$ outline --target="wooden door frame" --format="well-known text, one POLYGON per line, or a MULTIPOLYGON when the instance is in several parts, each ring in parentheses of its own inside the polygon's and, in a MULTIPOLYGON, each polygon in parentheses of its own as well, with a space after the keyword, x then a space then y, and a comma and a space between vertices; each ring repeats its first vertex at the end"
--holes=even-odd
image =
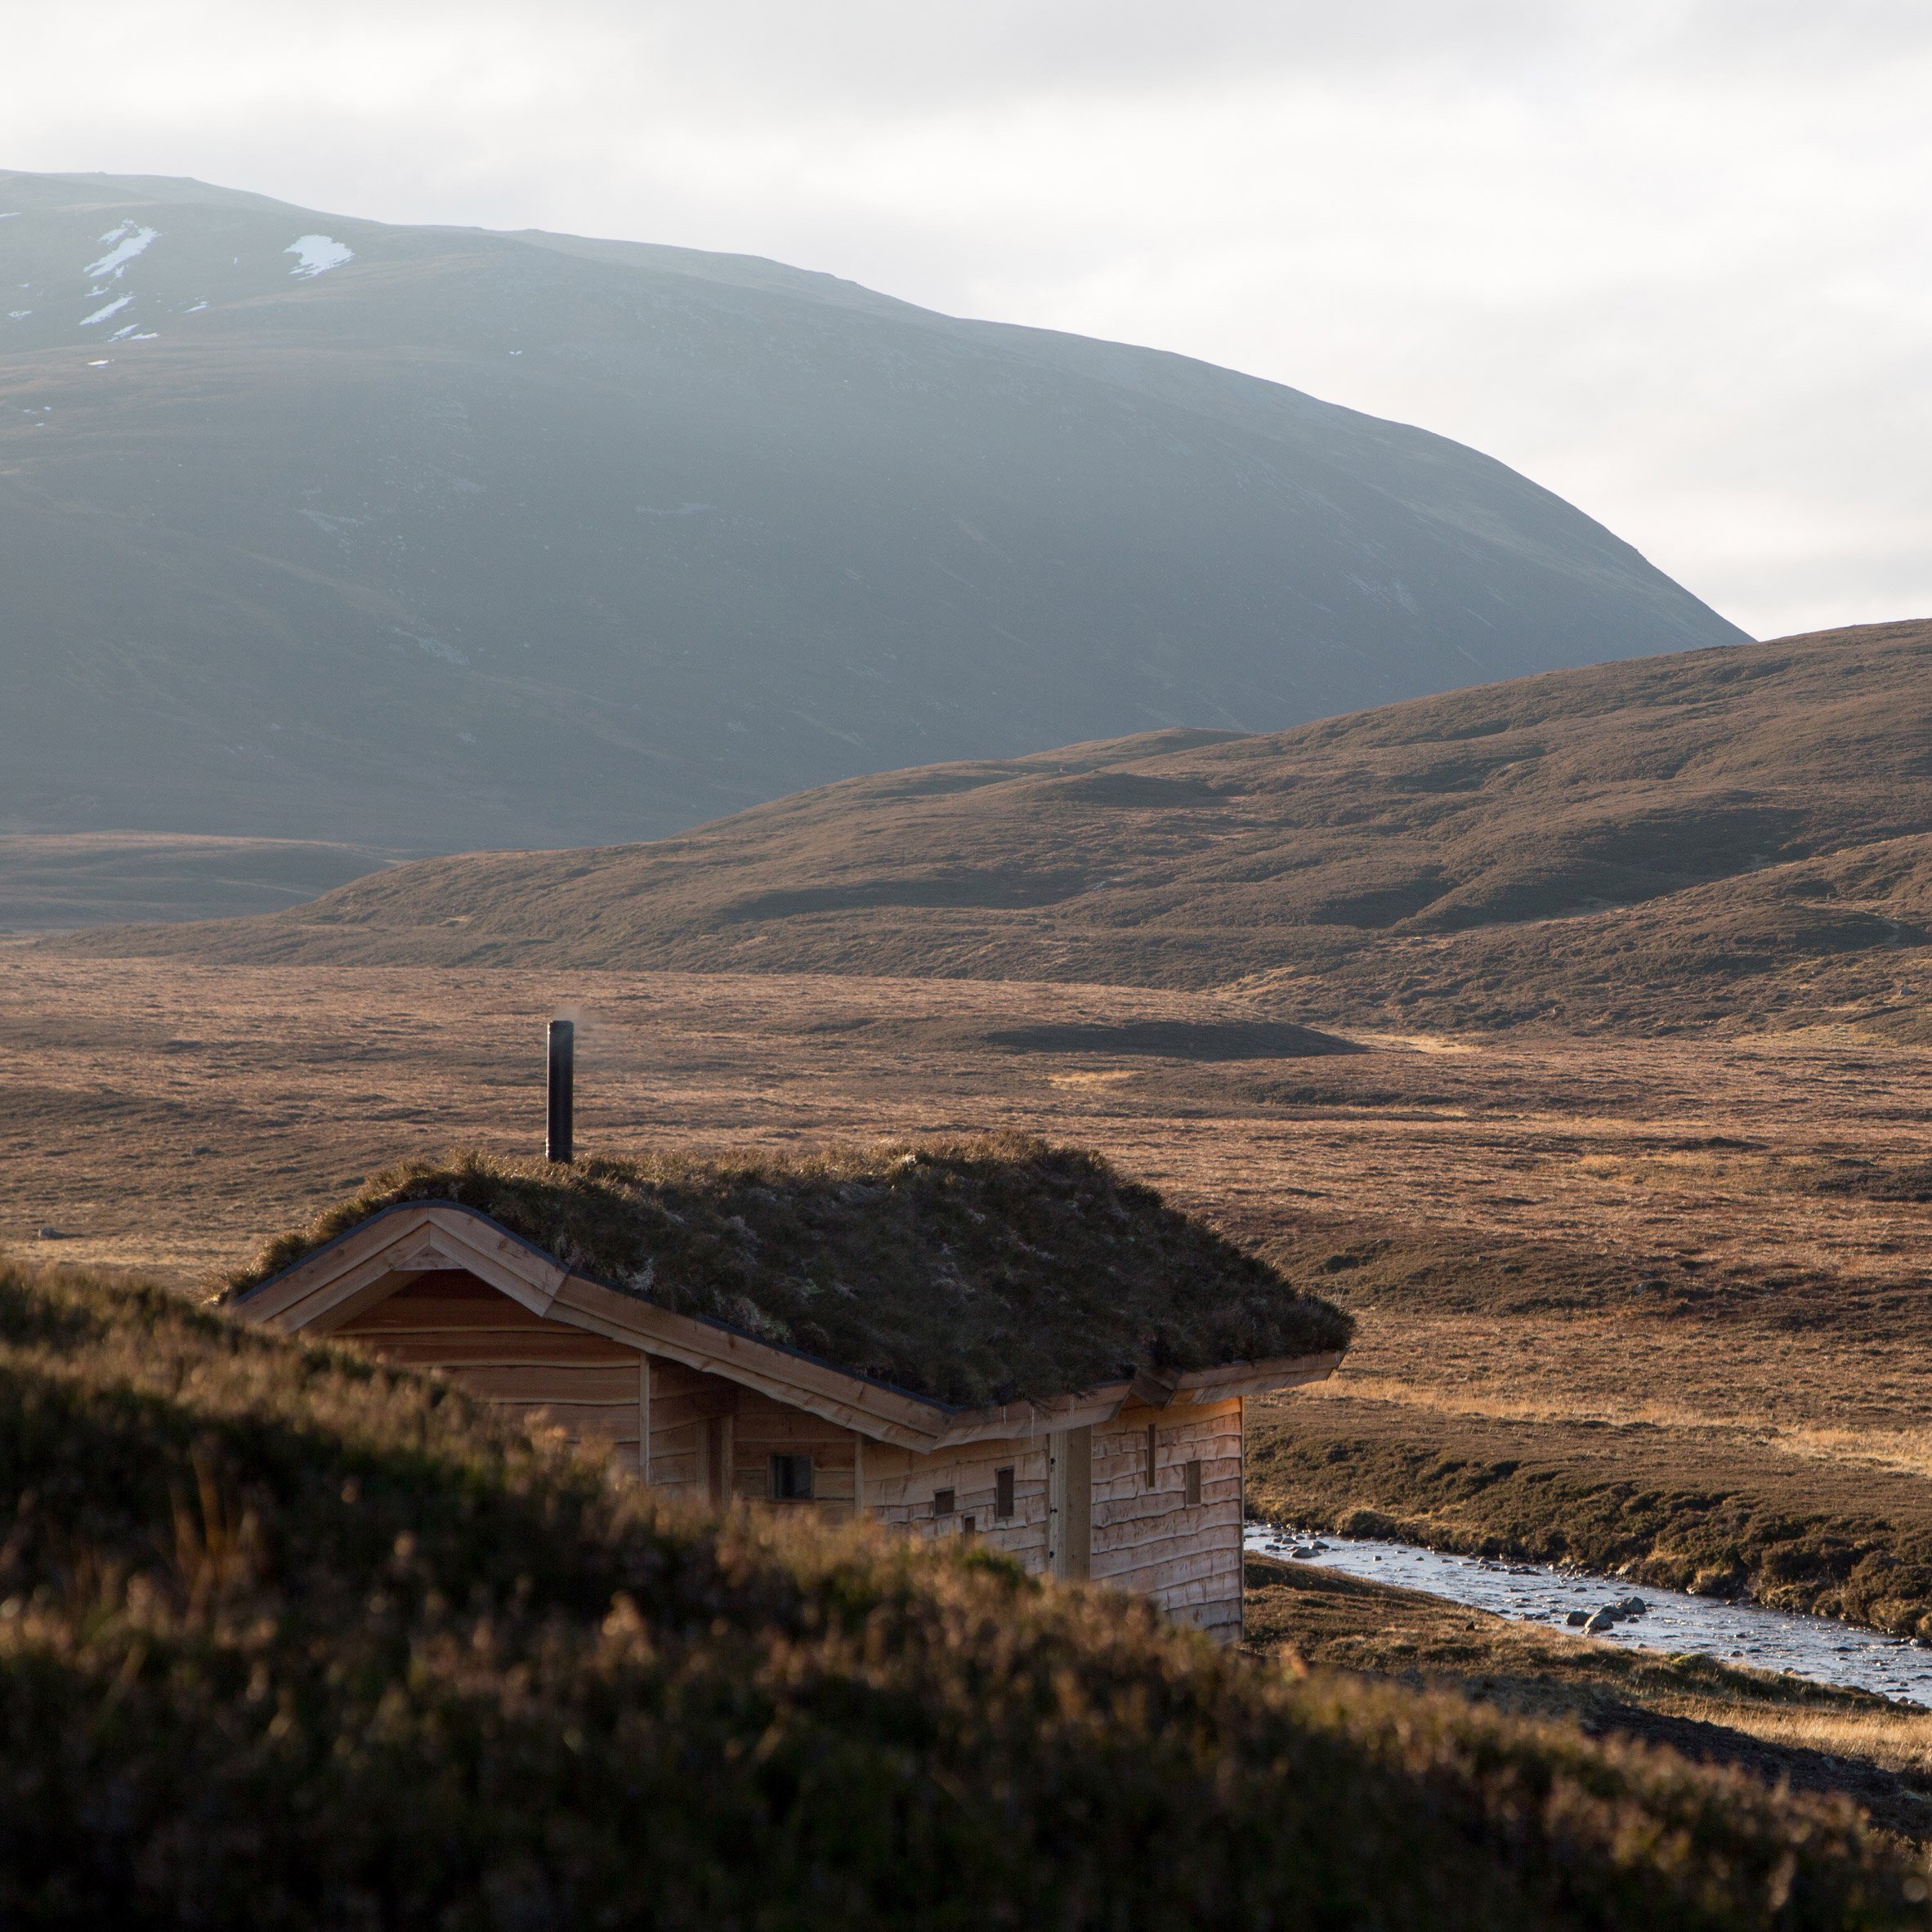
POLYGON ((1049 1568, 1053 1575, 1069 1580, 1085 1581, 1090 1577, 1092 1560, 1092 1426, 1050 1432, 1048 1437, 1049 1568))

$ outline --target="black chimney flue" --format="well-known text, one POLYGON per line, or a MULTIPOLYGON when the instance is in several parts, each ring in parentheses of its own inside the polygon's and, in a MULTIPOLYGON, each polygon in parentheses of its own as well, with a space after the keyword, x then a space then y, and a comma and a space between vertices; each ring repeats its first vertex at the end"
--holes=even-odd
POLYGON ((574 1159, 574 1022, 555 1018, 549 1022, 547 1091, 547 1159, 567 1165, 574 1159))

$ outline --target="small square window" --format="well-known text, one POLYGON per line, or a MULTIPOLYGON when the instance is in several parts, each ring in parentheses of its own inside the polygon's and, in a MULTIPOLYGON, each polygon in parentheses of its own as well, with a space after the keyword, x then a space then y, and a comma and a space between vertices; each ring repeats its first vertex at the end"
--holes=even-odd
POLYGON ((968 1514, 962 1517, 961 1523, 961 1535, 963 1538, 973 1538, 977 1533, 977 1519, 975 1515, 968 1514))
POLYGON ((1201 1465, 1199 1460, 1190 1460, 1183 1465, 1184 1490, 1184 1500, 1187 1506, 1198 1506, 1201 1500, 1201 1465))
POLYGON ((995 1469, 995 1491, 994 1514, 996 1519, 1011 1518, 1015 1514, 1015 1469, 1010 1465, 995 1469))
POLYGON ((955 1491, 952 1488, 936 1489, 933 1500, 933 1513, 936 1518, 949 1516, 954 1514, 956 1507, 955 1491))
POLYGON ((770 1494, 773 1500, 810 1500, 813 1496, 813 1465, 811 1455, 774 1453, 770 1459, 770 1494))

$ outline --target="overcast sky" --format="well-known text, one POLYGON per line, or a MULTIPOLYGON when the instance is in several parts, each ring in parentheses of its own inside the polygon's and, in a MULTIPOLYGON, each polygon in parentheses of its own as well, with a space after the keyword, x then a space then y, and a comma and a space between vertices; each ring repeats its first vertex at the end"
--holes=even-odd
POLYGON ((1757 635, 1932 611, 1932 9, 1925 0, 95 0, 87 7, 12 7, 0 81, 0 165, 189 174, 338 212, 605 235, 770 255, 944 310, 1171 347, 1454 436, 1506 460, 1594 515, 1757 635))

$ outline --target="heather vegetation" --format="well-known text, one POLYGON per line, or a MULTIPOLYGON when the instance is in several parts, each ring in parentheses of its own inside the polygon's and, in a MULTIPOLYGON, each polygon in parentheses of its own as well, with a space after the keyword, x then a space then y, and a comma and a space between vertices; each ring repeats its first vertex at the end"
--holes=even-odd
POLYGON ((446 1387, 326 1348, 280 1342, 149 1286, 10 1268, 0 1273, 0 1458, 11 1514, 0 1548, 0 1916, 11 1925, 228 1927, 985 1925, 1867 1927, 1925 1924, 1925 1880, 1834 1805, 1437 1698, 1266 1669, 1215 1651, 1128 1601, 1031 1582, 1010 1566, 738 1517, 722 1524, 669 1513, 590 1462, 515 1437, 446 1387))
POLYGON ((1012 1134, 956 1141, 883 1143, 791 1157, 752 1152, 712 1160, 669 1151, 560 1165, 468 1152, 443 1162, 414 1162, 378 1175, 300 1233, 276 1239, 228 1288, 239 1293, 382 1209, 405 1201, 449 1201, 480 1210, 575 1268, 675 1312, 710 1318, 940 1401, 968 1406, 1071 1393, 1148 1371, 1188 1371, 1241 1361, 1341 1350, 1353 1324, 1330 1304, 1295 1289, 1272 1267, 1117 1174, 1094 1153, 1012 1134))
MULTIPOLYGON (((511 1164, 541 1140, 541 1019, 564 996, 588 1013, 579 1147, 685 1146, 905 1139, 1011 1121, 1093 1146, 1358 1325, 1338 1382, 1250 1411, 1252 1505, 1323 1523, 1366 1510, 1424 1541, 1587 1555, 1648 1593, 1651 1575, 1887 1623, 1932 1606, 1932 1433, 1925 1428, 1928 1124, 1924 1049, 1876 1035, 1906 1021, 1727 1036, 1376 1034, 1349 1053, 1236 995, 1008 981, 534 972, 481 964, 445 972, 97 959, 23 946, 0 952, 0 1075, 7 1085, 0 1151, 14 1241, 59 1227, 43 1254, 165 1264, 182 1282, 252 1251, 266 1233, 364 1193, 400 1152, 475 1143, 511 1164)), ((1511 1707, 1729 1758, 1766 1779, 1849 1792, 1890 1828, 1923 1838, 1924 1720, 1840 1699, 1745 1695, 1722 1673, 1664 1662, 1566 1697, 1581 1666, 1462 1636, 1487 1660, 1393 1630, 1309 1646, 1309 1659, 1433 1681, 1505 1679, 1511 1707)), ((1906 946, 1866 963, 1908 964, 1906 946)))

